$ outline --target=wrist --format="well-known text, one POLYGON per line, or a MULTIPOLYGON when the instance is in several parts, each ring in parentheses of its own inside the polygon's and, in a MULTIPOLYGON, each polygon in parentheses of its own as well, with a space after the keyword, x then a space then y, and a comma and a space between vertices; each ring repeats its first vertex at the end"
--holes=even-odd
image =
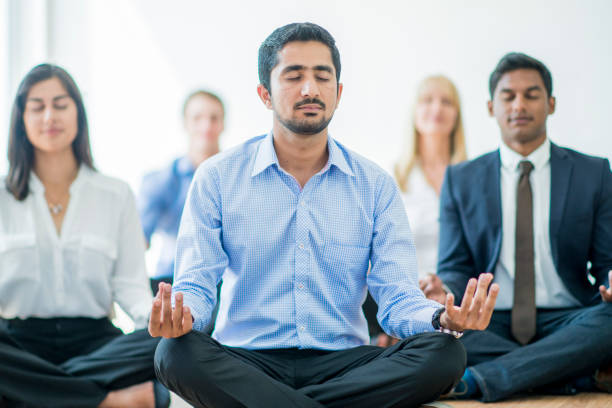
POLYGON ((456 338, 460 338, 463 334, 463 329, 458 328, 449 321, 448 314, 445 308, 440 314, 439 319, 439 327, 436 328, 437 331, 440 332, 452 335, 456 338))
POLYGON ((432 325, 435 330, 439 330, 442 324, 441 323, 442 313, 443 315, 445 311, 445 307, 441 307, 435 311, 432 317, 432 325))
POLYGON ((448 312, 447 314, 446 310, 441 314, 440 319, 440 326, 445 328, 449 329, 453 328, 454 325, 449 321, 448 312))

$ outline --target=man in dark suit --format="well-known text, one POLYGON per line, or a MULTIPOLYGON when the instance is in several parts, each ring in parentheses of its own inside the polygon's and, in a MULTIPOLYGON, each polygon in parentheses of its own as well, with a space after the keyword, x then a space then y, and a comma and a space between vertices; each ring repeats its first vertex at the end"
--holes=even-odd
POLYGON ((482 401, 496 401, 517 393, 533 390, 572 393, 582 390, 612 390, 609 367, 612 362, 612 232, 612 175, 608 160, 587 155, 552 144, 547 136, 546 119, 555 109, 551 74, 541 62, 524 54, 512 53, 503 57, 490 77, 489 113, 498 121, 503 141, 500 149, 448 169, 441 194, 440 233, 438 277, 432 277, 425 290, 427 296, 441 301, 449 290, 459 304, 467 283, 483 272, 492 272, 500 290, 491 323, 485 332, 467 332, 462 340, 467 352, 468 366, 462 381, 455 389, 455 396, 473 398, 482 395, 482 401))

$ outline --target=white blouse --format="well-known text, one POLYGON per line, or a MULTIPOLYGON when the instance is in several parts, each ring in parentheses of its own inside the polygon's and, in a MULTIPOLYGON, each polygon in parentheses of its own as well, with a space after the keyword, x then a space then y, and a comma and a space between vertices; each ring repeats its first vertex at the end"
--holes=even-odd
POLYGON ((417 257, 417 267, 419 279, 423 278, 430 273, 436 273, 437 267, 438 246, 439 236, 439 197, 435 190, 427 181, 419 165, 415 164, 410 174, 407 185, 407 192, 403 193, 402 196, 415 244, 417 257))
POLYGON ((136 329, 146 326, 152 299, 145 268, 144 238, 133 194, 126 183, 100 174, 83 165, 70 188, 70 198, 59 237, 44 196, 44 186, 33 172, 30 178, 30 193, 24 201, 18 201, 4 188, 0 188, 0 317, 5 319, 37 317, 43 318, 64 317, 84 317, 99 318, 110 315, 115 300, 134 321, 136 329))

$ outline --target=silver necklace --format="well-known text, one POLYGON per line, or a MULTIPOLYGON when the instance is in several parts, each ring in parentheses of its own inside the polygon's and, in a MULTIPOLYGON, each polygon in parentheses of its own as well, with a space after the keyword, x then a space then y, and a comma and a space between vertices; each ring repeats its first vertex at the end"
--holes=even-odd
POLYGON ((64 209, 63 205, 57 202, 60 200, 54 200, 50 199, 49 195, 45 192, 46 199, 50 212, 55 216, 61 213, 64 209))
POLYGON ((61 213, 63 210, 63 206, 60 204, 56 204, 48 203, 49 210, 50 210, 53 215, 57 215, 61 213))

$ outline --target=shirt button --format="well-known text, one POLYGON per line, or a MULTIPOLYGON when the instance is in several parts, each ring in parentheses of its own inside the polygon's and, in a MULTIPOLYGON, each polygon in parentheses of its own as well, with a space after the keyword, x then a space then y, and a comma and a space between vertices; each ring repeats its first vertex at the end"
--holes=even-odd
POLYGON ((298 283, 298 288, 300 289, 304 289, 304 285, 300 283, 299 285, 298 283))
POLYGON ((304 249, 304 245, 301 243, 298 245, 299 249, 303 249, 302 250, 304 249))
POLYGON ((304 326, 300 326, 299 329, 299 330, 303 332, 304 330, 305 332, 305 327, 304 326))

